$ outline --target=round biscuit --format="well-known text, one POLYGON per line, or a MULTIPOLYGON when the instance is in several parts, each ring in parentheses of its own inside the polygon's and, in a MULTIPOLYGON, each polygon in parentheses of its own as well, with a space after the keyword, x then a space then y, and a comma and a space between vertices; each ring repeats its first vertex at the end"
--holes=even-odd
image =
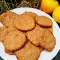
POLYGON ((18 59, 19 60, 38 60, 39 57, 41 52, 42 52, 42 48, 37 47, 32 44, 29 42, 27 43, 26 43, 24 47, 18 51, 16 52, 15 53, 18 59))
POLYGON ((43 34, 43 38, 44 39, 40 40, 40 46, 45 49, 49 51, 52 51, 54 48, 56 44, 56 40, 54 36, 51 31, 50 31, 47 29, 45 29, 43 34))
POLYGON ((16 30, 12 30, 14 31, 9 31, 7 35, 6 34, 5 39, 3 43, 6 49, 10 51, 14 51, 17 50, 23 46, 26 41, 26 37, 24 33, 20 31, 16 30))
POLYGON ((38 25, 36 23, 36 26, 33 30, 26 32, 26 35, 29 41, 33 43, 34 45, 39 46, 41 44, 39 43, 42 38, 43 33, 44 29, 38 25))
POLYGON ((30 16, 26 15, 23 15, 19 16, 15 18, 14 23, 17 29, 24 31, 32 30, 35 26, 35 22, 33 18, 30 16))
POLYGON ((13 22, 15 19, 16 15, 19 15, 12 12, 6 12, 1 15, 3 18, 1 21, 3 25, 6 25, 4 26, 11 28, 9 27, 14 28, 16 27, 14 25, 13 22))
POLYGON ((38 25, 39 24, 40 26, 47 27, 52 27, 52 23, 51 19, 45 16, 38 16, 36 15, 35 19, 38 25))

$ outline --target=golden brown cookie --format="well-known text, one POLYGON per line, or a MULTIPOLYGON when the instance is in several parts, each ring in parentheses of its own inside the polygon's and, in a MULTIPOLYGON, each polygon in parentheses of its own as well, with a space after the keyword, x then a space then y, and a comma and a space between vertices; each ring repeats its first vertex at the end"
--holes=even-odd
POLYGON ((46 27, 51 27, 52 26, 52 22, 51 19, 45 16, 36 16, 35 19, 37 23, 41 26, 46 27))
POLYGON ((27 43, 26 44, 23 48, 16 52, 15 53, 18 59, 19 60, 38 60, 39 57, 41 52, 42 52, 42 48, 39 48, 35 46, 29 42, 27 43))
POLYGON ((6 36, 7 28, 5 27, 0 27, 0 42, 3 42, 4 40, 5 34, 6 36))
POLYGON ((7 27, 12 28, 14 28, 14 23, 13 22, 15 19, 16 15, 19 15, 12 12, 6 12, 1 15, 3 18, 1 21, 3 24, 4 25, 7 27))
POLYGON ((17 29, 24 31, 32 30, 35 26, 35 22, 33 18, 27 15, 20 15, 22 16, 17 16, 14 21, 14 23, 17 29))
POLYGON ((34 18, 35 18, 36 14, 32 12, 25 12, 22 14, 27 15, 28 15, 34 18))
POLYGON ((47 29, 45 29, 43 35, 42 39, 43 38, 44 39, 40 40, 40 45, 41 47, 47 49, 45 50, 52 51, 53 50, 56 44, 56 41, 54 35, 51 33, 53 32, 51 32, 47 29))
POLYGON ((33 30, 29 31, 26 33, 28 40, 34 44, 34 45, 39 46, 40 44, 40 40, 42 40, 42 37, 44 29, 38 25, 36 23, 36 26, 33 30))
POLYGON ((14 51, 22 47, 26 41, 26 37, 24 33, 20 31, 14 30, 16 31, 9 31, 7 35, 6 34, 5 39, 3 43, 6 49, 10 51, 14 51))

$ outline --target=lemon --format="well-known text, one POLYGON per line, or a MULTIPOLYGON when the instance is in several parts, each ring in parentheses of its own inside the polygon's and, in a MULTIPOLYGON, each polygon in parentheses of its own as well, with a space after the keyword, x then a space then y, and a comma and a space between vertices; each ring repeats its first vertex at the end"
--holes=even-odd
POLYGON ((47 13, 49 13, 49 14, 53 12, 53 11, 59 4, 57 0, 42 0, 40 9, 47 13))
POLYGON ((52 16, 55 20, 56 22, 60 23, 60 4, 58 7, 57 6, 53 12, 52 16))

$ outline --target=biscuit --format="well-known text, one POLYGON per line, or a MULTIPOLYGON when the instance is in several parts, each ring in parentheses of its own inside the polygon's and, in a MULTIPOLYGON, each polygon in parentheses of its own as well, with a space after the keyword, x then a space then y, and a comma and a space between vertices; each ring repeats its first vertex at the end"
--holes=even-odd
POLYGON ((25 12, 22 14, 27 15, 28 15, 34 18, 35 18, 36 14, 32 12, 25 12))
POLYGON ((52 23, 51 19, 45 16, 36 16, 35 19, 38 25, 39 24, 40 26, 47 27, 52 27, 52 23))
POLYGON ((14 21, 14 23, 17 29, 24 31, 32 30, 35 26, 35 22, 33 18, 27 15, 20 15, 22 16, 17 16, 14 21))
POLYGON ((14 26, 13 22, 16 16, 17 15, 19 15, 12 12, 6 12, 1 15, 3 18, 1 21, 4 26, 5 24, 5 26, 10 28, 10 27, 14 28, 14 26))
POLYGON ((6 49, 10 51, 14 51, 17 50, 23 46, 26 41, 26 37, 24 33, 20 31, 14 30, 13 31, 9 31, 7 35, 6 34, 5 39, 3 43, 6 49))
POLYGON ((38 25, 36 23, 36 26, 33 30, 26 32, 26 35, 29 41, 33 43, 34 45, 39 46, 41 44, 39 43, 42 38, 43 33, 44 29, 38 25))
POLYGON ((47 29, 45 29, 43 35, 42 39, 43 38, 44 39, 40 40, 40 46, 45 49, 49 51, 52 51, 54 48, 56 44, 56 41, 54 35, 47 29))
POLYGON ((6 36, 7 28, 5 27, 0 27, 0 42, 3 42, 4 40, 5 34, 6 36))
POLYGON ((41 52, 42 52, 42 48, 39 48, 35 46, 29 42, 27 42, 25 46, 23 48, 16 52, 15 53, 18 59, 19 60, 38 60, 39 57, 41 52))

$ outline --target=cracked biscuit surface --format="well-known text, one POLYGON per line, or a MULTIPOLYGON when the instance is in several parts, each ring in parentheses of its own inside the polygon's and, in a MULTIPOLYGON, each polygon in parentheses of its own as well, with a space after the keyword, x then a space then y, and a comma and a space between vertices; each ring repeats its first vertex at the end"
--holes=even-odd
POLYGON ((42 40, 42 37, 44 29, 38 25, 36 23, 36 26, 33 30, 26 32, 26 35, 29 41, 33 43, 34 45, 39 46, 40 44, 40 40, 42 40))
POLYGON ((14 21, 14 23, 17 29, 24 31, 27 31, 33 29, 35 27, 35 23, 34 19, 30 16, 26 15, 20 15, 22 16, 17 16, 14 21))
POLYGON ((13 21, 15 20, 15 16, 16 18, 18 14, 16 14, 13 12, 6 12, 4 13, 0 16, 4 18, 0 21, 4 24, 3 25, 9 28, 15 28, 14 25, 13 21))
POLYGON ((47 29, 45 29, 43 35, 41 42, 40 40, 40 45, 41 47, 47 49, 45 50, 52 51, 53 50, 56 44, 56 40, 54 36, 51 31, 50 31, 47 29))
POLYGON ((29 42, 27 43, 26 44, 23 48, 16 52, 15 53, 18 59, 19 60, 38 60, 38 56, 39 58, 41 51, 42 53, 42 48, 39 48, 35 46, 29 42))
POLYGON ((52 22, 51 19, 45 16, 36 16, 35 19, 37 23, 41 26, 46 27, 51 27, 52 26, 52 22))
POLYGON ((22 47, 26 41, 26 37, 24 33, 16 30, 17 31, 9 31, 9 32, 5 37, 5 39, 3 43, 6 49, 10 51, 14 51, 22 47))

